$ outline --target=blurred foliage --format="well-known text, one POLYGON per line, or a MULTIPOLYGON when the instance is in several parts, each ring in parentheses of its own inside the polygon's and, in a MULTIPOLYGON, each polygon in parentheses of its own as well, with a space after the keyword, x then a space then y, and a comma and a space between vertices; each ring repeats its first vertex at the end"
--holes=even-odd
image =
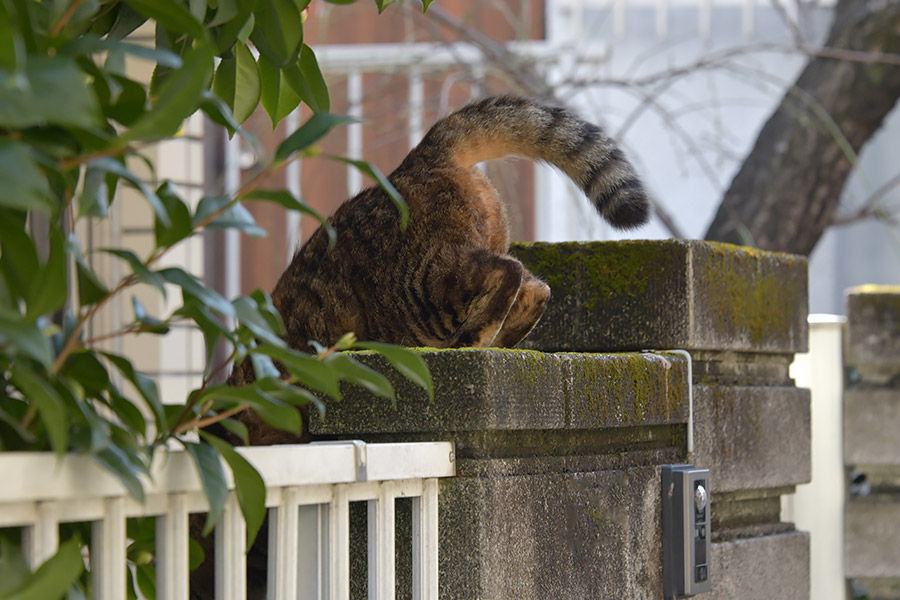
MULTIPOLYGON (((306 353, 285 346, 283 324, 268 295, 260 290, 229 301, 184 268, 159 268, 162 257, 184 240, 212 228, 236 229, 254 237, 265 234, 242 203, 246 200, 271 202, 325 220, 289 192, 256 189, 263 179, 289 162, 318 152, 314 145, 331 130, 350 119, 329 113, 329 94, 312 49, 303 42, 305 0, 0 0, 0 236, 0 450, 89 454, 140 500, 155 452, 166 445, 181 445, 193 458, 210 503, 209 529, 221 513, 227 495, 225 468, 231 469, 250 538, 254 538, 264 516, 265 488, 259 474, 228 443, 203 431, 201 444, 183 435, 216 421, 246 440, 246 428, 232 416, 252 407, 269 425, 300 434, 300 414, 296 407, 324 396, 339 399, 341 381, 358 384, 378 395, 394 397, 389 380, 341 352, 355 347, 350 334, 333 347, 306 353), (178 135, 186 119, 198 111, 242 138, 260 155, 258 144, 240 125, 261 104, 275 125, 304 102, 315 114, 268 157, 259 156, 261 165, 234 195, 202 198, 194 211, 169 181, 155 187, 138 173, 153 165, 141 154, 149 145, 178 135), (99 350, 99 342, 119 336, 166 335, 174 322, 195 324, 205 337, 209 361, 202 384, 178 405, 161 401, 155 382, 135 368, 130 357, 99 350), (142 256, 127 248, 92 249, 76 234, 78 221, 108 219, 122 185, 135 189, 153 211, 155 237, 153 250, 142 256), (224 366, 212 364, 212 350, 223 340, 233 349, 229 361, 251 359, 258 381, 239 389, 210 382, 224 366), (132 295, 133 318, 120 329, 89 338, 93 318, 113 301, 132 295), (170 314, 152 315, 132 292, 143 283, 162 296, 180 294, 180 305, 170 314), (104 252, 121 261, 124 277, 108 284, 92 267, 91 252, 104 252), (153 65, 150 82, 135 79, 125 65, 140 60, 153 65), (155 33, 153 45, 131 41, 128 36, 145 24, 155 33)), ((90 535, 89 528, 63 527, 59 552, 32 574, 22 558, 16 535, 0 535, 0 597, 11 598, 85 597, 90 585, 81 559, 90 535)), ((152 527, 129 523, 132 590, 152 598, 152 527)), ((406 349, 370 344, 406 376, 432 393, 430 378, 421 358, 406 349)), ((406 220, 405 205, 390 183, 367 162, 348 161, 386 187, 406 220)), ((391 2, 375 0, 380 10, 391 2)))

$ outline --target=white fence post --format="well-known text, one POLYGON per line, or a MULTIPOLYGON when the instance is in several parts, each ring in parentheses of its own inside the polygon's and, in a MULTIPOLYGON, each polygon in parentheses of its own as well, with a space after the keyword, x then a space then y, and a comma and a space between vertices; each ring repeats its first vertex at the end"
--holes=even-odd
POLYGON ((157 576, 156 581, 158 597, 175 600, 187 600, 189 592, 189 562, 188 517, 186 494, 171 494, 168 499, 168 511, 156 520, 156 560, 157 576))
POLYGON ((437 600, 438 596, 438 483, 436 479, 425 479, 422 497, 413 498, 412 505, 413 542, 413 600, 437 600))
POLYGON ((23 551, 30 568, 34 570, 57 551, 59 543, 59 525, 58 504, 54 502, 39 502, 37 506, 37 520, 33 526, 25 528, 23 535, 23 551))
POLYGON ((105 516, 92 524, 92 534, 91 560, 93 580, 93 600, 119 600, 126 597, 126 526, 124 510, 124 495, 105 499, 105 516))
POLYGON ((390 482, 385 482, 379 485, 377 498, 368 502, 368 587, 368 596, 370 600, 393 600, 395 596, 396 579, 395 574, 395 499, 394 488, 390 482))

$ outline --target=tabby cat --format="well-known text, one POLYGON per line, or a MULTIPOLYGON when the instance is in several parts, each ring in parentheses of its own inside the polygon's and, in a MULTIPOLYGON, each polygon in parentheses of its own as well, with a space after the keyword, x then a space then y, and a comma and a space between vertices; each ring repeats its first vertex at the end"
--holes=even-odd
MULTIPOLYGON (((512 96, 497 96, 474 102, 438 121, 389 178, 409 205, 409 225, 401 231, 397 209, 379 186, 366 189, 342 205, 330 221, 337 233, 337 244, 329 249, 327 233, 320 227, 299 250, 273 290, 272 299, 287 325, 286 341, 291 347, 307 350, 310 339, 329 345, 350 330, 361 340, 374 340, 410 346, 451 347, 514 346, 529 333, 543 314, 551 289, 508 254, 509 230, 505 206, 476 163, 516 155, 550 163, 561 169, 582 189, 602 216, 617 228, 634 228, 647 222, 650 205, 640 182, 620 148, 598 128, 567 110, 512 96)), ((235 370, 229 382, 236 385, 253 380, 249 360, 235 370)))
MULTIPOLYGON (((602 216, 614 226, 631 229, 647 222, 650 204, 634 171, 619 148, 600 129, 565 110, 509 95, 477 101, 438 121, 389 178, 409 205, 409 225, 401 231, 397 210, 384 191, 376 187, 365 190, 339 207, 331 222, 338 235, 336 245, 329 249, 327 233, 320 228, 299 250, 273 290, 272 298, 286 325, 286 341, 292 347, 308 351, 310 339, 329 345, 351 330, 362 340, 375 340, 411 346, 452 347, 514 346, 529 333, 541 317, 550 295, 550 288, 508 254, 509 235, 506 211, 496 191, 475 164, 514 154, 550 163, 561 169, 585 192, 602 216)), ((263 526, 248 559, 248 598, 265 598, 267 526, 263 526)), ((266 425, 254 413, 239 415, 248 427, 251 444, 285 443, 308 440, 308 433, 299 439, 266 425)), ((212 541, 202 539, 207 555, 204 565, 191 576, 194 598, 211 598, 212 541)), ((228 383, 238 385, 254 380, 251 363, 245 360, 232 374, 228 383)), ((192 517, 192 531, 196 538, 204 520, 192 517)))

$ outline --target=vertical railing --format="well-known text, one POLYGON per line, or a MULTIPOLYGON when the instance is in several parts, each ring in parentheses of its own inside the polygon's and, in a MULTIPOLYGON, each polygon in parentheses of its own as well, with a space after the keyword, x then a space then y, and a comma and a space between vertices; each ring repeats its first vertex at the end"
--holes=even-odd
MULTIPOLYGON (((437 600, 437 526, 438 478, 456 474, 451 442, 368 445, 358 442, 238 449, 258 469, 266 484, 269 511, 268 598, 274 600, 296 599, 348 600, 350 592, 350 502, 367 501, 369 508, 369 598, 392 599, 395 587, 395 507, 397 497, 413 498, 413 599, 437 600)), ((4 473, 4 486, 0 487, 0 527, 22 527, 25 556, 34 569, 53 555, 59 546, 60 522, 92 522, 90 562, 94 600, 120 600, 126 597, 126 521, 133 517, 156 517, 157 598, 187 600, 189 588, 188 555, 188 514, 207 510, 200 482, 189 458, 182 452, 172 452, 164 459, 157 457, 153 478, 145 482, 146 503, 137 503, 115 479, 86 456, 68 456, 57 462, 55 455, 43 453, 0 453, 0 472, 4 473)), ((246 528, 233 489, 215 531, 215 596, 217 600, 243 600, 246 596, 246 528)))

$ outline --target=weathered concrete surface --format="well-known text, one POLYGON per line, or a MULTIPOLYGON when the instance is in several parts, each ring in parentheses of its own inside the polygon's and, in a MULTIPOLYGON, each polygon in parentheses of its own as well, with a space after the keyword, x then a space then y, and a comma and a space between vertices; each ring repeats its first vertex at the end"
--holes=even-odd
POLYGON ((441 598, 543 600, 548 598, 656 600, 662 596, 659 468, 637 467, 615 471, 551 474, 524 476, 464 478, 442 482, 440 501, 440 594, 441 598))
POLYGON ((804 257, 708 242, 675 240, 513 245, 512 253, 551 286, 553 294, 544 317, 521 346, 541 350, 605 351, 638 350, 646 348, 681 348, 691 350, 727 350, 782 353, 801 352, 807 350, 807 266, 804 257))
POLYGON ((704 599, 751 600, 796 600, 809 598, 809 534, 802 532, 792 532, 712 544, 712 559, 710 569, 711 593, 699 597, 704 599))
POLYGON ((900 577, 900 495, 874 494, 870 496, 857 498, 847 503, 845 510, 845 573, 848 578, 865 577, 900 577))
POLYGON ((846 294, 848 325, 845 346, 845 363, 860 370, 864 374, 882 374, 888 377, 900 373, 900 286, 866 285, 849 289, 846 294))
POLYGON ((844 400, 843 433, 845 465, 900 465, 900 389, 880 388, 858 388, 845 389, 844 400))
POLYGON ((721 492, 783 487, 808 482, 811 474, 810 439, 810 399, 808 390, 789 387, 754 387, 694 385, 694 463, 711 469, 712 492, 721 492))
POLYGON ((357 358, 390 377, 397 393, 397 406, 392 408, 389 401, 375 398, 363 390, 346 388, 343 402, 330 402, 324 421, 313 410, 309 428, 315 434, 339 434, 343 435, 412 432, 443 432, 515 430, 592 429, 687 422, 687 396, 686 361, 677 355, 629 354, 548 354, 531 351, 487 349, 422 351, 436 387, 434 403, 429 403, 423 391, 400 376, 379 356, 361 353, 357 358))
POLYGON ((868 600, 900 600, 900 578, 862 578, 854 580, 854 587, 858 588, 860 595, 855 597, 863 596, 868 600))

